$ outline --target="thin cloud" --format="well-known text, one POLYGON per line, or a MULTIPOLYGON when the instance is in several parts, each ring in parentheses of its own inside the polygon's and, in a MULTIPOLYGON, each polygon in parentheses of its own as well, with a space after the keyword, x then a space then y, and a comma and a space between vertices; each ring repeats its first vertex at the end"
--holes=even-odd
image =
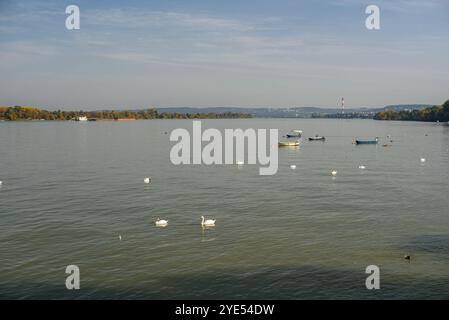
POLYGON ((434 10, 439 7, 441 7, 445 4, 444 0, 394 0, 396 1, 388 0, 378 0, 373 2, 373 3, 365 1, 357 0, 336 0, 329 2, 335 6, 362 6, 366 7, 370 4, 373 4, 379 6, 381 10, 385 10, 398 13, 404 13, 412 11, 423 10, 434 10))
POLYGON ((93 25, 110 26, 123 26, 129 28, 156 27, 175 28, 180 27, 185 28, 207 30, 251 30, 255 28, 249 24, 233 19, 227 19, 205 15, 175 12, 152 11, 128 8, 126 9, 115 9, 97 10, 87 11, 84 15, 85 23, 93 25))

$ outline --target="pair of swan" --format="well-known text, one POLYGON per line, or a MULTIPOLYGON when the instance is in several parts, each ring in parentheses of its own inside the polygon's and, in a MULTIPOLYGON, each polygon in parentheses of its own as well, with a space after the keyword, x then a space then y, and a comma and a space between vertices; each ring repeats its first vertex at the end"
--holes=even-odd
MULTIPOLYGON (((201 216, 202 221, 201 222, 201 226, 207 227, 214 226, 215 226, 216 219, 205 219, 204 216, 201 216)), ((168 225, 168 220, 157 218, 155 225, 159 227, 164 227, 168 225)))
MULTIPOLYGON (((332 176, 336 176, 338 173, 338 171, 334 170, 332 170, 331 173, 332 176)), ((366 166, 362 165, 358 165, 360 166, 358 168, 362 170, 366 169, 366 166)))

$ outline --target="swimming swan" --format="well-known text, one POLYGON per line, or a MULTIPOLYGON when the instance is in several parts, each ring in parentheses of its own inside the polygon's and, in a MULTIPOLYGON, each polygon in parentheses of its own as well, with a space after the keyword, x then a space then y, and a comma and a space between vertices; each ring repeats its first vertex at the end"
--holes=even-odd
POLYGON ((205 220, 204 216, 201 216, 202 220, 201 225, 204 226, 215 226, 215 222, 216 220, 209 219, 205 220))
POLYGON ((336 176, 337 175, 337 171, 335 170, 334 170, 331 172, 332 176, 336 176))
POLYGON ((168 220, 163 220, 159 218, 158 217, 155 223, 156 226, 160 227, 164 227, 168 225, 168 220))
POLYGON ((145 184, 149 184, 151 180, 149 177, 145 177, 147 178, 144 178, 144 182, 145 184))

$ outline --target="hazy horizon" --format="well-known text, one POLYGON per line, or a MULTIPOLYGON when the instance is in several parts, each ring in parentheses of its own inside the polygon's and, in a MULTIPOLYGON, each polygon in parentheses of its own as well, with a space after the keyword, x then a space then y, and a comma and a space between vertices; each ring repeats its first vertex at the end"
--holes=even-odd
MULTIPOLYGON (((26 105, 10 104, 12 105, 0 105, 0 107, 13 107, 17 106, 24 107, 34 107, 45 110, 51 111, 55 111, 59 110, 64 111, 84 111, 88 112, 95 111, 133 111, 151 109, 192 109, 210 109, 214 108, 218 109, 222 108, 227 109, 240 109, 244 110, 249 109, 302 109, 308 108, 313 109, 321 109, 325 110, 330 109, 341 110, 341 107, 337 106, 286 106, 288 107, 280 106, 158 106, 136 107, 135 108, 131 107, 124 108, 119 106, 101 107, 96 107, 94 106, 86 109, 81 106, 68 107, 60 106, 43 106, 30 104, 26 105)), ((424 103, 412 103, 408 104, 388 104, 384 106, 360 106, 346 107, 345 110, 380 109, 391 106, 405 106, 409 105, 426 106, 432 106, 432 104, 424 103)), ((441 104, 435 104, 440 106, 441 104)))
POLYGON ((307 107, 336 108, 340 98, 344 96, 346 108, 373 107, 401 104, 441 104, 448 98, 449 68, 446 57, 449 50, 449 3, 442 0, 380 1, 337 0, 313 1, 179 1, 129 1, 125 4, 118 1, 5 1, 0 1, 0 71, 3 76, 0 81, 0 106, 31 105, 48 109, 75 110, 128 109, 196 107, 240 107, 245 108, 307 107), (371 4, 379 5, 381 12, 381 29, 373 31, 365 28, 365 7, 371 4), (65 7, 72 4, 78 5, 81 13, 81 30, 65 29, 65 7))

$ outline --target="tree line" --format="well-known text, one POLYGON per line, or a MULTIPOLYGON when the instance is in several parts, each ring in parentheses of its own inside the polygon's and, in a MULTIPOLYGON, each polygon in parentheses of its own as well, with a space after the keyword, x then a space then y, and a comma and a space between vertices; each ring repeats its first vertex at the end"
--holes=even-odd
POLYGON ((115 110, 95 111, 64 111, 60 110, 54 111, 50 111, 34 107, 18 106, 13 107, 0 107, 0 120, 7 120, 11 121, 24 120, 73 120, 81 116, 85 116, 89 119, 98 120, 141 119, 214 119, 237 118, 251 118, 250 114, 232 112, 216 113, 190 113, 168 112, 159 112, 154 108, 144 110, 132 111, 119 111, 115 110))
POLYGON ((380 112, 375 115, 373 119, 380 120, 401 120, 416 121, 420 121, 437 122, 435 121, 445 122, 449 121, 449 99, 443 105, 439 106, 435 106, 419 110, 415 110, 409 111, 405 110, 397 112, 390 110, 380 112))

